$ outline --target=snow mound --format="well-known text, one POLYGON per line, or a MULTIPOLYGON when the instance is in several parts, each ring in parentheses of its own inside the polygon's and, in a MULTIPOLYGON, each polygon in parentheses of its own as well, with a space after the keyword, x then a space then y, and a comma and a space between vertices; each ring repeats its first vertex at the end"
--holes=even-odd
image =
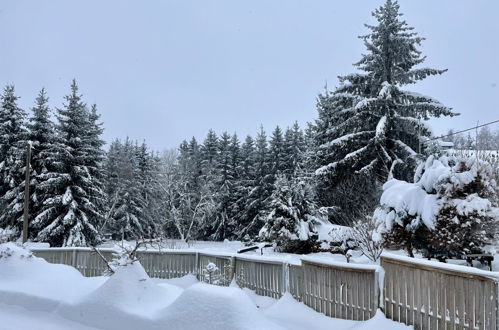
POLYGON ((80 309, 94 310, 96 306, 100 312, 106 310, 109 314, 117 311, 127 313, 151 317, 160 309, 168 305, 179 296, 182 290, 180 288, 170 285, 166 285, 158 286, 147 274, 142 266, 138 261, 125 266, 117 267, 114 274, 107 279, 105 283, 89 294, 81 301, 77 303, 80 309))
POLYGON ((0 245, 0 291, 7 292, 19 292, 40 298, 45 298, 68 302, 79 298, 83 292, 87 292, 92 289, 101 284, 103 280, 100 278, 84 278, 79 271, 72 267, 58 264, 50 264, 43 259, 33 256, 30 251, 14 243, 5 243, 0 245))
POLYGON ((11 257, 14 259, 19 258, 23 259, 24 258, 31 258, 33 257, 32 253, 16 243, 9 242, 7 243, 0 244, 0 260, 4 259, 4 260, 11 257))
POLYGON ((314 324, 314 329, 322 330, 331 329, 347 329, 352 326, 352 321, 333 319, 317 312, 294 299, 291 294, 285 293, 277 302, 266 310, 265 314, 277 319, 286 326, 287 329, 307 329, 307 325, 314 324))
POLYGON ((262 314, 256 307, 248 296, 241 290, 235 287, 220 287, 202 283, 198 283, 185 290, 162 314, 163 324, 168 324, 170 329, 181 329, 188 330, 193 329, 234 330, 255 329, 264 330, 266 329, 273 330, 284 329, 265 318, 262 314))
POLYGON ((365 322, 360 322, 356 325, 349 329, 361 330, 382 329, 398 330, 402 330, 413 329, 413 327, 400 323, 392 321, 386 318, 382 311, 378 309, 374 317, 369 320, 365 322))
POLYGON ((215 330, 286 329, 290 330, 319 329, 348 329, 357 322, 329 318, 296 301, 288 294, 278 301, 267 297, 261 297, 246 289, 241 289, 234 283, 229 287, 221 287, 198 282, 193 275, 171 280, 150 279, 138 261, 117 268, 113 276, 88 278, 84 277, 75 269, 68 266, 48 263, 44 260, 36 257, 22 247, 12 243, 0 244, 0 309, 7 313, 6 323, 0 312, 1 323, 0 328, 17 329, 56 329, 60 328, 83 329, 90 327, 109 330, 161 329, 184 330, 196 329, 215 330), (22 308, 23 320, 11 316, 22 308))
POLYGON ((185 289, 197 283, 199 283, 195 275, 189 274, 182 277, 168 279, 168 284, 163 282, 166 280, 158 279, 151 279, 154 281, 160 286, 165 286, 170 287, 171 285, 185 289))

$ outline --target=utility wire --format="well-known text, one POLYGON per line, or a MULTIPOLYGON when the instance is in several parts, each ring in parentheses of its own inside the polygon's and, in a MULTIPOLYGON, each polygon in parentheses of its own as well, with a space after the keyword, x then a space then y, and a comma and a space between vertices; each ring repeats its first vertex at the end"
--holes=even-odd
POLYGON ((439 139, 446 137, 452 136, 458 134, 469 131, 474 130, 478 128, 490 125, 495 123, 499 123, 499 119, 497 120, 480 125, 475 126, 467 129, 451 133, 451 134, 444 135, 436 137, 423 141, 423 143, 439 139))

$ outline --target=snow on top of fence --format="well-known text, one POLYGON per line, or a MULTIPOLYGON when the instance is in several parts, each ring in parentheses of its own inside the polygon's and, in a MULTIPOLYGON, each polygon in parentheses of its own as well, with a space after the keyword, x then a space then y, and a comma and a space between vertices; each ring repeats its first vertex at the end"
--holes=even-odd
POLYGON ((381 268, 379 265, 359 264, 342 262, 338 261, 330 260, 327 258, 321 258, 315 257, 303 256, 300 260, 307 262, 317 263, 338 268, 345 268, 357 270, 369 271, 380 272, 381 268))
POLYGON ((285 263, 295 265, 301 265, 301 261, 298 256, 284 255, 280 256, 274 255, 276 256, 256 255, 251 255, 235 254, 234 256, 238 259, 243 260, 254 261, 258 262, 281 263, 285 263))
POLYGON ((435 261, 424 259, 415 258, 389 253, 383 253, 381 257, 385 259, 391 259, 396 261, 400 261, 411 264, 429 267, 455 272, 462 273, 469 275, 475 275, 487 277, 492 279, 499 280, 499 272, 483 270, 467 266, 451 264, 435 261))
MULTIPOLYGON (((27 246, 28 249, 32 251, 38 252, 49 251, 91 251, 91 248, 87 247, 37 247, 27 246)), ((118 250, 110 248, 98 248, 99 251, 104 252, 109 252, 116 253, 119 251, 118 250)))

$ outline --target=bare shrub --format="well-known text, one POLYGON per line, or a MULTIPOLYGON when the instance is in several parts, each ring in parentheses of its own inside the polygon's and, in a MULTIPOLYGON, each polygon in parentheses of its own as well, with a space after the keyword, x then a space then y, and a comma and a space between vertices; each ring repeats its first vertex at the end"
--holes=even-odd
POLYGON ((374 262, 378 260, 381 255, 383 251, 383 247, 381 239, 378 239, 377 226, 375 221, 371 215, 367 215, 358 220, 357 220, 352 228, 352 236, 356 243, 358 249, 370 260, 374 262))

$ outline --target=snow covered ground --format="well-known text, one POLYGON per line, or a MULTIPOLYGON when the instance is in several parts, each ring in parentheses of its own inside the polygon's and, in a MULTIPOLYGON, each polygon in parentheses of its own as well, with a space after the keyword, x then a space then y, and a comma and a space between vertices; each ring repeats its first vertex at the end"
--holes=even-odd
POLYGON ((236 286, 222 287, 200 283, 191 275, 176 279, 164 280, 149 278, 139 263, 118 268, 115 274, 109 277, 85 278, 76 269, 64 265, 50 264, 12 243, 0 244, 0 329, 56 329, 86 330, 91 329, 180 329, 287 329, 291 330, 306 329, 408 329, 403 325, 386 319, 380 310, 372 320, 364 322, 349 321, 330 318, 316 312, 295 300, 289 295, 284 295, 280 300, 258 296, 253 292, 236 286))

